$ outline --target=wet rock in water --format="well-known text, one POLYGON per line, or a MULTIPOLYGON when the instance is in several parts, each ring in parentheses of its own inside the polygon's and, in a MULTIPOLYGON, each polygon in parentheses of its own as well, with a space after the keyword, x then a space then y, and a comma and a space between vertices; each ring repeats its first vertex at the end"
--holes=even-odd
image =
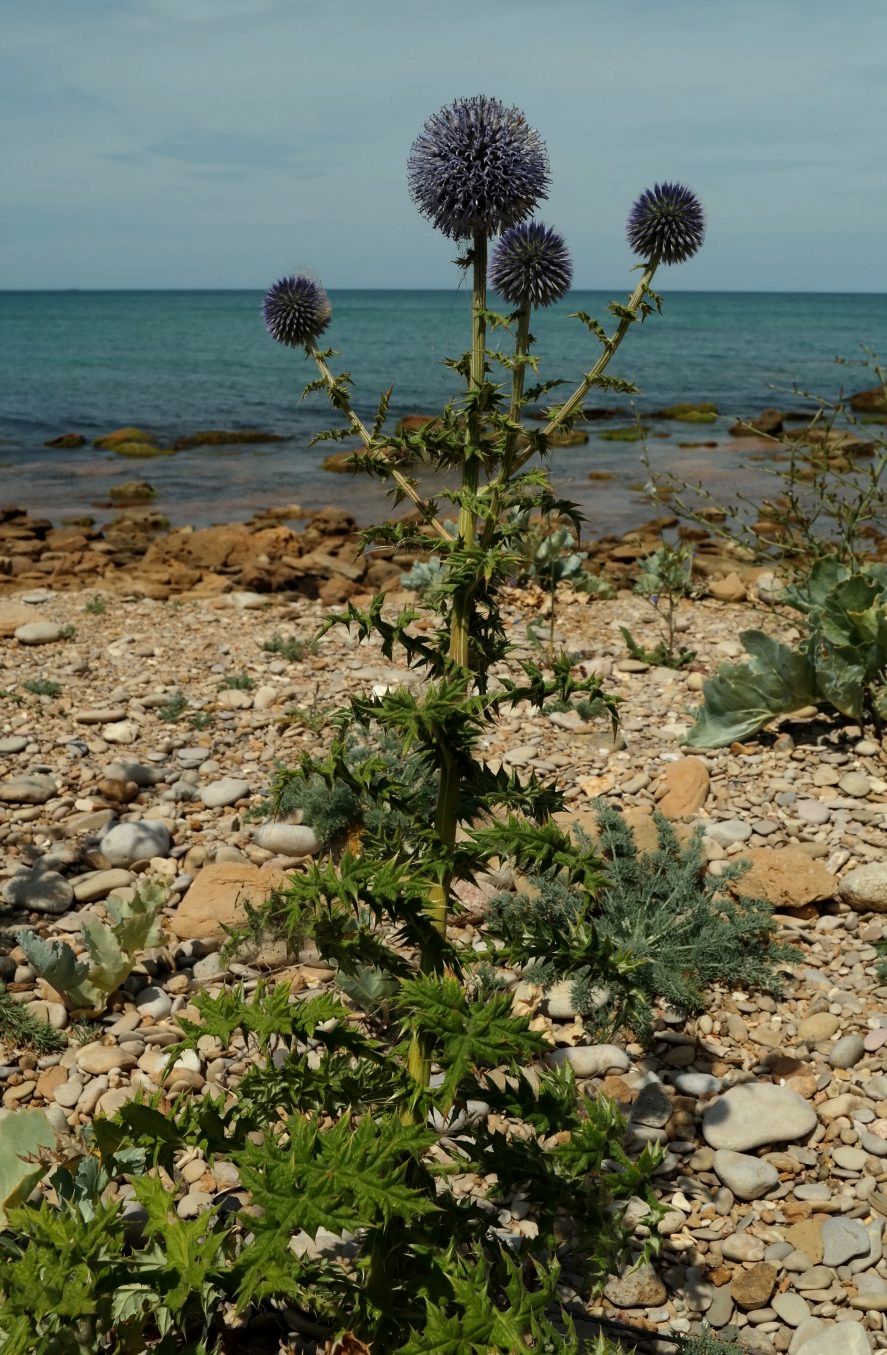
POLYGON ((56 623, 48 621, 32 621, 18 627, 15 631, 15 639, 21 644, 28 646, 36 646, 55 642, 64 637, 64 627, 56 623))
POLYGON ((156 497, 157 489, 145 481, 132 481, 111 487, 108 492, 109 499, 114 503, 136 503, 149 501, 156 497))
POLYGON ((887 395, 881 385, 851 395, 849 403, 854 412, 866 414, 882 414, 887 415, 887 395))
POLYGON ((659 419, 665 419, 688 423, 713 423, 718 415, 717 407, 709 402, 680 402, 671 406, 656 411, 651 417, 659 419))
POLYGON ((852 870, 842 878, 838 891, 841 899, 855 909, 862 911, 887 912, 887 862, 872 862, 852 870))
POLYGON ((741 1152, 775 1143, 789 1142, 807 1137, 816 1128, 817 1118, 813 1107, 799 1095, 787 1087, 764 1082, 748 1082, 732 1087, 708 1106, 703 1117, 703 1134, 707 1143, 715 1149, 723 1148, 741 1152))
POLYGON ((311 855, 319 850, 320 843, 313 829, 307 826, 273 822, 261 825, 254 834, 254 840, 258 846, 279 855, 295 858, 311 855))
POLYGON ((247 863, 223 862, 203 866, 169 919, 169 929, 179 940, 224 940, 227 930, 242 925, 246 920, 246 904, 258 908, 281 882, 282 877, 278 873, 247 863))
POLYGON ((47 448, 56 449, 74 449, 86 446, 86 440, 84 436, 78 433, 69 432, 46 441, 43 445, 47 448))
POLYGON ((99 845, 101 852, 112 866, 126 866, 155 857, 167 857, 171 844, 171 837, 168 825, 161 820, 142 820, 121 823, 112 828, 101 837, 99 845))
POLYGON ((753 436, 757 434, 776 435, 782 432, 784 415, 781 410, 774 408, 766 408, 758 415, 745 420, 739 420, 728 430, 732 436, 753 436))
POLYGON ((41 774, 17 777, 0 785, 0 803, 31 805, 41 805, 59 793, 54 778, 41 774))
POLYGON ((763 1197, 778 1181, 778 1171, 770 1164, 756 1157, 726 1149, 719 1149, 714 1156, 714 1170, 721 1181, 738 1199, 747 1201, 763 1197))
POLYGON ((663 776, 665 793, 656 808, 669 819, 683 818, 697 812, 705 803, 709 793, 710 777, 708 769, 702 759, 694 756, 686 756, 668 765, 663 776))
POLYGON ((12 877, 3 888, 3 899, 8 906, 51 915, 61 915, 69 909, 74 900, 73 888, 67 879, 57 872, 35 868, 12 877))
POLYGON ((204 446, 230 446, 255 444, 278 443, 288 440, 285 436, 258 429, 209 429, 178 437, 173 443, 173 450, 178 451, 204 446))
POLYGON ((93 445, 96 449, 107 450, 115 450, 122 444, 130 444, 134 443, 152 446, 156 446, 156 439, 150 434, 137 426, 123 426, 94 440, 93 445))

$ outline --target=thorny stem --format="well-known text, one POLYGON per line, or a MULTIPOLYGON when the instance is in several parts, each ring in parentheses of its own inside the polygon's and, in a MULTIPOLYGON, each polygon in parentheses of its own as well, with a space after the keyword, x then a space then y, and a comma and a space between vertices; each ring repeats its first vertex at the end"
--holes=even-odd
MULTIPOLYGON (((481 232, 475 232, 473 244, 473 286, 472 341, 469 384, 469 392, 474 395, 481 387, 485 378, 487 238, 481 232)), ((472 408, 467 419, 465 455, 462 479, 463 501, 460 507, 458 527, 458 545, 470 549, 476 538, 476 518, 474 501, 477 491, 482 427, 480 414, 472 408)), ((444 852, 450 854, 455 844, 458 816, 459 776, 457 765, 448 750, 444 747, 435 817, 436 831, 444 852)), ((472 682, 469 664, 470 623, 475 594, 470 587, 464 587, 454 595, 450 637, 450 657, 463 670, 466 687, 472 682)), ((428 909, 433 926, 441 936, 446 935, 450 881, 448 870, 442 880, 430 887, 428 909)), ((430 1059, 424 1042, 414 1035, 408 1055, 408 1070, 419 1086, 427 1087, 430 1070, 430 1059)))
MULTIPOLYGON (((521 360, 527 358, 529 347, 530 304, 524 302, 517 315, 517 325, 515 337, 515 365, 512 372, 512 388, 509 412, 509 421, 515 424, 519 422, 522 410, 526 367, 526 362, 521 360)), ((509 432, 506 437, 501 467, 492 488, 491 500, 482 540, 484 545, 488 545, 497 524, 500 511, 502 492, 512 473, 512 463, 518 444, 518 434, 515 430, 509 432)))
MULTIPOLYGON (((402 491, 412 502, 422 516, 424 521, 433 529, 442 540, 451 541, 452 537, 445 527, 433 514, 430 509, 407 478, 390 463, 386 463, 386 471, 402 491)), ((373 442, 373 438, 363 422, 353 409, 348 401, 341 408, 354 431, 368 449, 377 451, 382 450, 373 442)), ((335 385, 335 379, 326 361, 313 342, 307 345, 307 351, 316 363, 328 391, 332 392, 335 385)))
MULTIPOLYGON (((597 361, 585 376, 571 396, 545 426, 542 432, 542 437, 548 437, 580 408, 585 397, 605 370, 637 316, 638 309, 651 282, 659 262, 655 256, 645 266, 641 278, 629 299, 626 308, 633 318, 623 315, 613 335, 608 341, 597 361)), ((533 451, 529 450, 517 459, 512 470, 518 469, 532 457, 533 451)))

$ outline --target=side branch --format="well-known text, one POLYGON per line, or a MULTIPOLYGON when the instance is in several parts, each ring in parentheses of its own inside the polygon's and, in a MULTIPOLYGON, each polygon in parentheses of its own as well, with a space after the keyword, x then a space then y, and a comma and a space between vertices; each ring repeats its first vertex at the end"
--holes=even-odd
MULTIPOLYGON (((453 538, 444 525, 438 520, 410 482, 402 473, 389 463, 387 467, 390 476, 406 496, 415 506, 428 526, 432 528, 443 541, 451 542, 453 538)), ((376 449, 373 438, 366 426, 350 405, 350 400, 337 406, 345 415, 354 431, 369 451, 376 449)), ((314 360, 328 391, 333 391, 335 379, 326 361, 314 343, 307 345, 307 352, 314 360)))
MULTIPOLYGON (((602 352, 594 366, 585 376, 571 396, 548 422, 542 431, 542 437, 548 437, 579 408, 599 377, 603 374, 632 324, 637 318, 638 310, 649 287, 660 259, 654 257, 646 265, 640 280, 630 297, 614 334, 607 340, 602 352)), ((514 470, 519 469, 534 454, 530 450, 516 460, 514 470)))

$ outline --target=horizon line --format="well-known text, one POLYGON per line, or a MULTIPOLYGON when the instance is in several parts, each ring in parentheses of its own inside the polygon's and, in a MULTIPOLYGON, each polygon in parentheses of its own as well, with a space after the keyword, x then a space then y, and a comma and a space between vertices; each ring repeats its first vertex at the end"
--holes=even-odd
MULTIPOLYGON (((0 295, 62 295, 74 293, 104 294, 159 293, 203 294, 220 293, 261 293, 266 289, 260 286, 208 286, 204 287, 150 286, 72 286, 46 287, 0 287, 0 295)), ((793 289, 717 287, 703 288, 668 288, 670 294, 695 295, 825 296, 887 296, 887 290, 797 288, 793 289)), ((354 292, 407 294, 436 292, 457 294, 466 288, 459 286, 396 287, 359 285, 331 287, 326 289, 331 295, 340 292, 354 292)), ((570 288, 570 293, 624 291, 624 284, 616 289, 600 286, 582 286, 570 288)))

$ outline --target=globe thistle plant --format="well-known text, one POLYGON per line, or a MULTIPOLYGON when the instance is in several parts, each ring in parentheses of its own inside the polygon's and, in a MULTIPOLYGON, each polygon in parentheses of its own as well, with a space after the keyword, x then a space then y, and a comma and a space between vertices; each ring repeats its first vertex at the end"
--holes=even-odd
POLYGON ((451 239, 470 239, 480 232, 488 238, 526 219, 547 193, 550 179, 547 150, 539 134, 529 124, 520 109, 506 106, 497 99, 481 95, 457 100, 430 116, 413 145, 408 162, 409 192, 424 217, 451 239))
POLYGON ((271 286, 265 295, 263 309, 265 325, 270 335, 277 342, 292 348, 307 347, 327 328, 332 316, 332 308, 328 295, 320 283, 304 275, 290 275, 280 279, 271 286))
POLYGON ((684 262, 698 252, 703 242, 705 231, 704 209, 693 191, 682 184, 665 182, 643 192, 633 205, 627 223, 627 236, 633 251, 644 260, 655 260, 668 265, 684 262))
POLYGON ((564 240, 557 232, 537 220, 512 227, 503 234, 495 246, 490 273, 490 283, 494 290, 511 304, 547 307, 561 299, 568 291, 572 280, 572 258, 564 240))

